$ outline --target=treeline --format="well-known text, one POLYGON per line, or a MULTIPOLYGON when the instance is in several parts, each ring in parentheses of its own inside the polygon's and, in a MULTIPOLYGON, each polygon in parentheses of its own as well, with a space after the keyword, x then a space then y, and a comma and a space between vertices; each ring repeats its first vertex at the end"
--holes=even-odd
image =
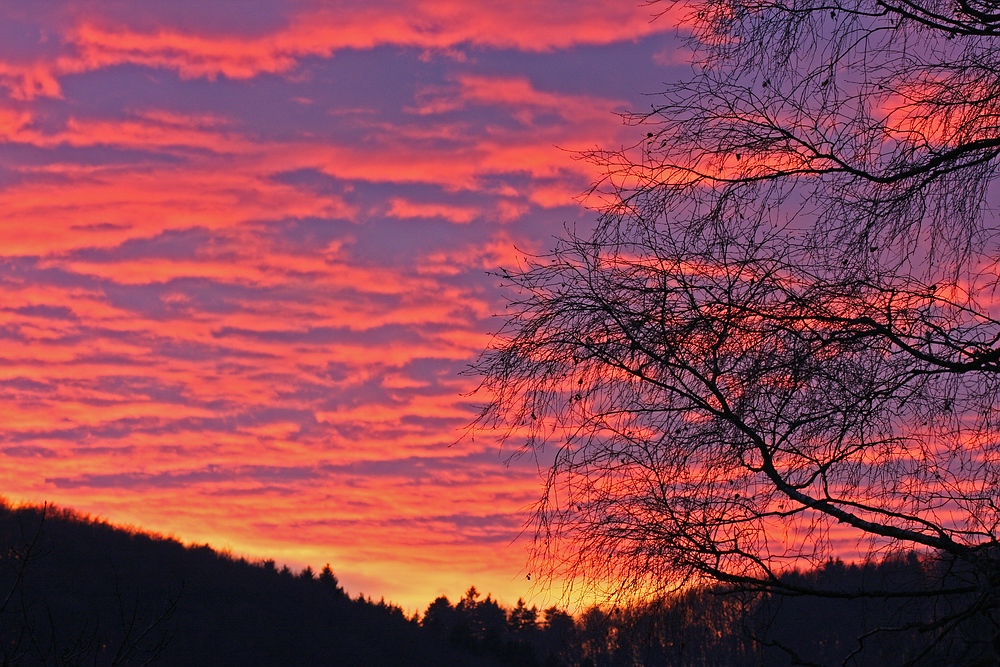
POLYGON ((551 667, 741 667, 808 665, 979 667, 998 665, 998 625, 992 616, 996 601, 984 601, 968 594, 941 595, 929 593, 945 588, 960 589, 975 577, 944 561, 910 552, 860 566, 833 559, 816 568, 788 573, 783 579, 790 589, 821 591, 821 595, 790 594, 778 595, 731 590, 721 586, 692 588, 645 603, 624 608, 595 606, 573 617, 554 607, 541 611, 522 602, 507 610, 472 588, 455 605, 441 597, 428 606, 422 625, 466 650, 497 657, 509 665, 551 667))
POLYGON ((931 591, 943 585, 960 588, 971 577, 929 557, 905 554, 861 567, 836 561, 785 577, 790 586, 828 591, 828 597, 741 594, 721 588, 695 588, 629 608, 593 607, 574 615, 553 606, 541 610, 522 601, 509 608, 472 588, 455 604, 441 596, 420 616, 407 617, 398 605, 345 594, 330 566, 294 572, 271 561, 255 562, 138 531, 128 531, 63 510, 34 507, 14 508, 0 503, 0 665, 126 665, 287 665, 492 667, 758 667, 762 665, 997 665, 991 603, 978 608, 965 596, 854 598, 860 591, 931 591))
POLYGON ((488 596, 483 600, 475 588, 471 588, 454 606, 444 596, 431 603, 422 619, 423 626, 456 646, 475 653, 497 657, 506 664, 521 667, 631 667, 665 665, 725 665, 758 664, 753 640, 741 631, 742 609, 736 598, 705 590, 691 591, 643 605, 624 608, 594 606, 575 616, 554 606, 541 610, 520 600, 514 608, 504 608, 488 596))

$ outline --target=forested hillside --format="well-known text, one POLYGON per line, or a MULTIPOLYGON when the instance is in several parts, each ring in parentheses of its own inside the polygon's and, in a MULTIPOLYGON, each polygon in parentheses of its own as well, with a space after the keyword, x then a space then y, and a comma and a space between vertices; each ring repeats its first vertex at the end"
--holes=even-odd
MULTIPOLYGON (((0 657, 3 665, 297 665, 375 666, 648 667, 840 664, 869 665, 934 664, 989 665, 989 618, 982 614, 955 619, 948 640, 937 645, 918 627, 947 614, 948 605, 965 606, 962 597, 929 596, 925 601, 855 596, 860 591, 919 590, 941 561, 906 553, 863 568, 831 560, 818 569, 786 575, 786 584, 830 591, 829 597, 732 594, 719 587, 692 589, 633 607, 592 607, 574 616, 554 606, 539 610, 520 601, 510 609, 472 588, 455 604, 443 597, 431 602, 421 617, 407 618, 399 606, 346 595, 330 566, 295 573, 270 561, 251 562, 201 546, 186 546, 175 540, 117 527, 53 507, 0 507, 0 657)), ((963 575, 956 570, 951 576, 959 584, 963 575)))
POLYGON ((254 563, 214 551, 207 546, 187 547, 175 540, 118 528, 62 510, 0 507, 0 538, 3 549, 0 566, 0 633, 3 664, 38 665, 193 665, 332 665, 355 666, 493 665, 495 661, 468 654, 427 632, 394 605, 347 597, 330 568, 315 573, 311 568, 296 574, 271 562, 254 563))

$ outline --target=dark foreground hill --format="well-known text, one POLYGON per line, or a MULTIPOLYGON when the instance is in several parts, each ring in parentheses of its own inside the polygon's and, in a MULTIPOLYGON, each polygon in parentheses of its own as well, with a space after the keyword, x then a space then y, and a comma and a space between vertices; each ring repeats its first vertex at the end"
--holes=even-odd
POLYGON ((397 606, 347 596, 328 567, 316 576, 311 569, 299 574, 275 567, 273 562, 253 563, 203 547, 187 547, 175 540, 118 528, 63 510, 33 507, 16 509, 0 504, 0 665, 236 665, 446 666, 487 665, 499 664, 488 656, 473 655, 407 618, 397 606))
POLYGON ((930 554, 900 554, 860 566, 830 561, 814 569, 789 573, 782 578, 792 590, 824 590, 825 596, 780 596, 733 591, 718 587, 694 587, 626 608, 592 607, 574 617, 555 607, 542 610, 522 604, 507 609, 472 588, 454 604, 443 597, 431 602, 419 622, 394 605, 347 596, 328 566, 318 574, 308 568, 298 575, 269 561, 253 563, 201 546, 185 546, 175 540, 115 527, 51 507, 12 508, 0 502, 0 667, 156 665, 173 666, 516 667, 741 667, 848 664, 857 667, 903 665, 982 667, 1000 665, 1000 617, 995 599, 933 593, 975 579, 930 554), (874 597, 856 594, 865 591, 886 591, 874 597))

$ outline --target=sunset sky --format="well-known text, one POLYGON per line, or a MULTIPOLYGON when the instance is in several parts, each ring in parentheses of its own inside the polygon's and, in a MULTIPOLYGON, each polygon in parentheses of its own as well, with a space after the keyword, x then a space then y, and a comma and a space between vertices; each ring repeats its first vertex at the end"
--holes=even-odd
POLYGON ((519 253, 546 250, 565 225, 586 226, 595 217, 578 199, 597 174, 572 151, 635 143, 639 130, 624 126, 615 112, 649 108, 649 96, 688 68, 672 21, 635 2, 407 0, 173 0, 163 3, 4 0, 0 9, 0 386, 3 401, 0 492, 12 502, 50 501, 107 519, 293 566, 331 564, 348 591, 386 598, 417 610, 441 593, 456 599, 471 583, 509 603, 532 594, 521 528, 540 489, 539 471, 530 459, 512 462, 489 437, 457 441, 474 414, 476 378, 461 376, 502 322, 503 294, 487 270, 516 263, 519 253))

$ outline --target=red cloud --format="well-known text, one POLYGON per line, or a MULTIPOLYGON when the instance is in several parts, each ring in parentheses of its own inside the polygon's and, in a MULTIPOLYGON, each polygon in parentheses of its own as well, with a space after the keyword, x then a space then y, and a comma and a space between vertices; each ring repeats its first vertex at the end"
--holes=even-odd
POLYGON ((185 78, 206 77, 250 78, 263 73, 288 73, 303 59, 312 56, 328 57, 343 49, 368 49, 383 45, 412 47, 455 55, 455 48, 466 45, 540 52, 586 44, 606 44, 629 40, 669 29, 670 21, 652 21, 649 9, 641 5, 630 6, 611 0, 584 3, 552 2, 511 3, 494 1, 471 4, 454 0, 426 0, 417 3, 386 0, 359 6, 308 5, 281 25, 254 35, 189 30, 164 23, 153 29, 147 17, 140 29, 95 6, 69 20, 64 18, 62 40, 70 47, 63 54, 26 65, 0 62, 0 81, 19 99, 61 96, 59 80, 66 75, 128 63, 173 70, 185 78))
POLYGON ((334 128, 329 133, 297 131, 291 115, 280 133, 262 131, 227 103, 212 104, 220 88, 251 94, 263 72, 295 77, 301 59, 389 44, 458 60, 485 47, 540 51, 634 39, 669 26, 619 2, 438 2, 370 2, 362 9, 315 2, 282 22, 241 33, 160 19, 153 4, 141 20, 103 12, 99 1, 63 11, 46 26, 49 44, 19 59, 0 57, 0 81, 12 98, 0 104, 0 142, 7 151, 0 167, 0 208, 4 213, 0 264, 0 391, 5 407, 0 486, 13 499, 50 500, 113 518, 297 565, 333 563, 342 581, 416 608, 440 592, 456 597, 471 583, 512 600, 525 594, 520 543, 505 548, 517 534, 519 517, 537 491, 534 469, 505 468, 491 443, 451 446, 475 412, 467 397, 476 380, 457 374, 485 345, 501 303, 484 271, 515 263, 565 218, 541 209, 568 205, 596 174, 564 150, 623 142, 616 98, 542 90, 529 76, 456 74, 390 113, 355 113, 299 81, 288 93, 334 128), (70 76, 123 65, 168 69, 188 79, 240 78, 233 86, 176 83, 199 88, 197 95, 150 95, 146 70, 124 66, 108 73, 122 99, 106 100, 68 84, 70 76))

